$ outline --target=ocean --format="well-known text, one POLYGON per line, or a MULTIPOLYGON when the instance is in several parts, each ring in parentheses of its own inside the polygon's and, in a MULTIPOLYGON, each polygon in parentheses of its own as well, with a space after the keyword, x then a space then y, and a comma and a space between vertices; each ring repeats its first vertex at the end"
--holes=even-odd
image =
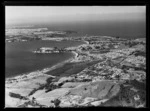
POLYGON ((64 53, 60 53, 44 54, 35 54, 31 52, 37 48, 44 47, 55 47, 55 46, 59 48, 69 47, 73 46, 77 46, 82 44, 85 42, 75 41, 60 41, 62 42, 56 41, 44 41, 40 40, 38 41, 18 42, 12 42, 10 43, 6 42, 5 47, 5 77, 11 77, 16 76, 21 74, 26 73, 33 71, 38 70, 45 68, 50 67, 57 64, 58 63, 62 62, 74 56, 73 54, 68 52, 64 53))
POLYGON ((85 36, 85 35, 89 36, 93 35, 98 36, 96 35, 105 36, 118 36, 122 38, 145 38, 146 36, 146 22, 144 21, 128 21, 120 22, 122 21, 108 22, 101 22, 101 23, 94 21, 96 22, 92 22, 72 23, 52 24, 40 24, 36 26, 39 27, 46 27, 50 30, 71 30, 79 32, 78 33, 73 35, 76 36, 85 36))

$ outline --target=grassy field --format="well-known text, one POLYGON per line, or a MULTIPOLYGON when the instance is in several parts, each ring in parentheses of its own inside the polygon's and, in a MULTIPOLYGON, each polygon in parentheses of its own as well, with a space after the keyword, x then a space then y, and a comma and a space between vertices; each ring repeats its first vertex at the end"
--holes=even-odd
POLYGON ((76 74, 80 72, 85 69, 85 68, 97 63, 101 61, 94 61, 90 62, 86 62, 74 63, 67 63, 60 67, 46 73, 48 74, 56 76, 68 76, 74 74, 76 74))

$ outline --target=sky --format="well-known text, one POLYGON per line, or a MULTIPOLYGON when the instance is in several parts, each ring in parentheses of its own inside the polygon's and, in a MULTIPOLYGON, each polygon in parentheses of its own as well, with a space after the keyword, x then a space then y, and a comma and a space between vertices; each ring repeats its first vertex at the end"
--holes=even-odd
POLYGON ((5 17, 6 25, 17 24, 22 24, 22 23, 26 24, 46 23, 52 24, 67 23, 74 23, 79 22, 77 23, 88 22, 100 22, 119 21, 145 21, 146 17, 146 7, 144 6, 6 6, 5 9, 5 17))

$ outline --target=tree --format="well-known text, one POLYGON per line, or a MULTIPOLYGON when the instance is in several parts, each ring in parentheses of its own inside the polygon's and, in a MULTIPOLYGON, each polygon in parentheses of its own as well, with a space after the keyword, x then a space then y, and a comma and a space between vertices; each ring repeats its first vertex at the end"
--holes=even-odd
POLYGON ((120 75, 116 75, 115 77, 118 81, 120 79, 120 75))
POLYGON ((59 107, 60 101, 59 99, 56 99, 50 102, 54 103, 55 107, 59 107))
POLYGON ((54 47, 54 50, 58 50, 58 48, 56 47, 54 47))

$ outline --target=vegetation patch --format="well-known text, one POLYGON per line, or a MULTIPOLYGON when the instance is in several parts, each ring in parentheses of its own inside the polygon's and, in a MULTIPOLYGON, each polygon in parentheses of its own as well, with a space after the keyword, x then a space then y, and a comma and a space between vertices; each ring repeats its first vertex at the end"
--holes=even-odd
POLYGON ((146 94, 145 90, 140 90, 142 88, 138 88, 138 89, 140 89, 136 92, 130 89, 133 87, 141 86, 140 84, 137 84, 137 86, 135 84, 136 84, 135 81, 133 85, 133 82, 130 86, 126 84, 125 86, 125 84, 121 84, 120 87, 120 93, 119 91, 118 95, 115 96, 109 100, 102 104, 100 105, 105 106, 118 106, 116 107, 121 106, 136 107, 140 104, 146 104, 144 103, 146 100, 146 94), (139 99, 137 102, 134 97, 137 95, 139 95, 139 99))
POLYGON ((9 96, 15 98, 26 100, 27 100, 29 99, 25 97, 20 95, 21 94, 17 94, 15 93, 9 92, 9 96))
POLYGON ((48 74, 56 76, 66 76, 79 73, 80 72, 86 68, 90 66, 99 62, 100 61, 93 61, 91 62, 87 62, 73 63, 67 63, 65 64, 61 67, 53 70, 47 73, 48 74))

